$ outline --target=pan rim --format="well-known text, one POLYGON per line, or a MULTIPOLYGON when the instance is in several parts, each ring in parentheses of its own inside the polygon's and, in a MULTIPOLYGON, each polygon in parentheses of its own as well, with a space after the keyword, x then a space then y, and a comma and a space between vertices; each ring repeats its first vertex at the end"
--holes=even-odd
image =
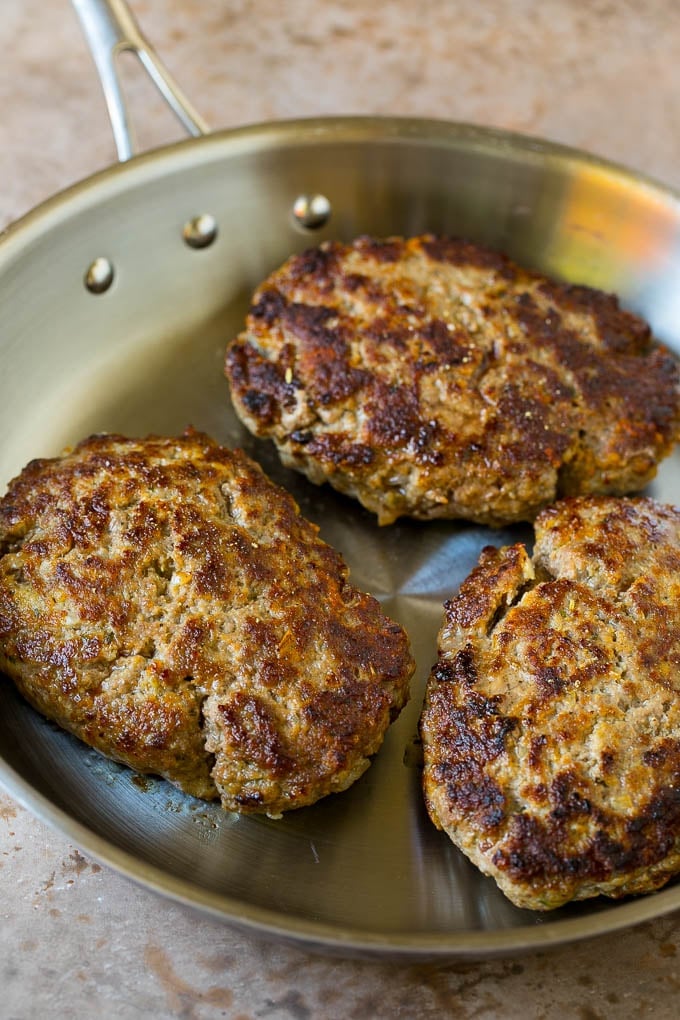
POLYGON ((0 786, 39 820, 73 842, 96 861, 153 893, 213 919, 260 937, 285 941, 307 950, 346 957, 420 961, 466 959, 483 959, 548 950, 623 930, 670 913, 680 907, 680 885, 622 903, 612 901, 611 905, 589 915, 551 921, 539 925, 534 923, 497 930, 457 931, 445 934, 410 933, 406 934, 362 929, 282 915, 280 911, 245 904, 237 899, 203 889, 187 880, 173 876, 127 852, 73 818, 38 791, 0 757, 0 786))
POLYGON ((576 163, 602 172, 680 206, 680 190, 642 172, 589 151, 538 136, 482 124, 433 118, 352 115, 301 118, 257 123, 219 130, 203 136, 187 138, 140 153, 125 162, 114 163, 76 181, 45 199, 0 230, 0 269, 16 245, 28 244, 69 214, 101 200, 100 190, 111 197, 157 175, 160 168, 170 166, 176 172, 197 164, 195 153, 211 153, 210 162, 219 161, 225 149, 240 152, 263 150, 284 142, 298 146, 368 141, 402 144, 411 143, 427 145, 435 142, 453 147, 462 145, 472 150, 521 154, 530 161, 576 163))

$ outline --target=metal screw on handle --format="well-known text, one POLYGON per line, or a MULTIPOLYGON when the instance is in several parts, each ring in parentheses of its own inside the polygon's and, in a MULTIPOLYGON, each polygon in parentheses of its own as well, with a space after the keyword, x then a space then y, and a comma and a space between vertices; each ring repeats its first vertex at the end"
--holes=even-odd
POLYGON ((125 51, 134 52, 160 93, 189 133, 196 136, 209 133, 209 127, 178 86, 139 28, 125 0, 72 0, 73 6, 80 20, 100 77, 111 122, 119 161, 126 161, 134 155, 135 148, 134 135, 120 82, 116 61, 118 54, 125 51))

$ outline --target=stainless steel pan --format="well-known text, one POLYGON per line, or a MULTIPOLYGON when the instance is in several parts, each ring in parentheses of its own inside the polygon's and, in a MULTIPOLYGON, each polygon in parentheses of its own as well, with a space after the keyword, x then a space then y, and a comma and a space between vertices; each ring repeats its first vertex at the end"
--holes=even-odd
MULTIPOLYGON (((245 446, 295 497, 349 562, 354 582, 376 593, 388 611, 408 628, 419 665, 410 706, 395 725, 373 767, 349 792, 277 821, 237 818, 107 762, 33 713, 6 682, 0 684, 0 780, 14 796, 92 855, 164 894, 237 924, 336 952, 416 957, 480 956, 554 945, 632 924, 680 907, 680 886, 620 904, 597 900, 541 916, 514 908, 429 824, 421 803, 415 737, 423 683, 431 664, 442 605, 489 540, 499 544, 529 532, 498 532, 452 523, 401 523, 382 530, 357 506, 282 469, 273 453, 244 434, 231 409, 222 369, 223 343, 240 327, 252 288, 291 252, 330 237, 432 231, 466 235, 503 249, 520 261, 563 278, 617 291, 626 305, 647 316, 659 336, 680 352, 680 203, 677 194, 618 167, 551 143, 461 124, 399 119, 329 119, 269 124, 205 136, 126 161, 133 148, 111 54, 125 48, 136 50, 192 132, 202 134, 206 127, 173 86, 122 4, 76 1, 91 38, 113 116, 122 163, 58 196, 9 228, 0 243, 0 480, 3 484, 33 456, 48 455, 94 430, 176 432, 191 422, 229 444, 245 446)), ((666 461, 651 491, 662 500, 680 502, 680 459, 666 461)))

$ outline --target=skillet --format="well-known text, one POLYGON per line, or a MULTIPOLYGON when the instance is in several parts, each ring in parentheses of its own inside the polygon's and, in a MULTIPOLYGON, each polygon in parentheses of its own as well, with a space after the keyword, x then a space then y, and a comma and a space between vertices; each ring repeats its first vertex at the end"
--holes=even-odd
MULTIPOLYGON (((618 904, 596 899, 543 916, 516 909, 432 827, 421 804, 415 736, 422 689, 432 660, 442 604, 474 563, 481 547, 530 537, 529 528, 496 531, 461 524, 402 522, 383 530, 357 505, 284 470, 272 450, 247 436, 231 409, 222 370, 224 342, 240 328, 254 286, 291 253, 331 237, 437 232, 463 235, 501 249, 518 261, 552 275, 617 292, 625 305, 646 316, 659 337, 680 353, 680 201, 676 193, 618 166, 548 142, 469 125, 393 118, 327 118, 259 125, 210 135, 158 61, 123 3, 74 0, 100 69, 121 163, 54 198, 9 228, 0 242, 0 422, 0 482, 3 486, 33 456, 48 456, 94 430, 175 433, 190 423, 255 456, 274 480, 284 485, 349 562, 354 583, 371 591, 409 631, 418 665, 410 706, 392 728, 372 768, 349 792, 279 820, 238 818, 185 797, 161 781, 140 778, 98 756, 36 715, 5 682, 0 685, 0 780, 10 793, 91 855, 155 890, 236 925, 341 954, 431 958, 491 955, 545 947, 621 928, 680 907, 680 886, 618 904), (136 52, 195 139, 134 158, 130 126, 118 85, 113 54, 127 48, 136 52)), ((680 459, 677 453, 663 464, 650 494, 669 502, 680 502, 680 459)))

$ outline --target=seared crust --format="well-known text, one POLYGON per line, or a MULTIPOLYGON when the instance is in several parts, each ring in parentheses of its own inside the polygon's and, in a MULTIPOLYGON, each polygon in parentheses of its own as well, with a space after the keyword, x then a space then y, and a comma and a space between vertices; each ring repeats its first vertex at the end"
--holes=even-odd
POLYGON ((656 890, 680 869, 680 510, 645 499, 582 498, 562 501, 537 518, 537 543, 531 559, 522 545, 483 551, 480 562, 445 609, 445 621, 439 637, 439 657, 429 679, 420 729, 424 744, 424 792, 429 815, 483 872, 491 876, 517 906, 543 910, 602 893, 614 897, 656 890))
POLYGON ((346 788, 367 768, 390 723, 405 703, 413 667, 404 630, 383 615, 376 600, 348 585, 346 565, 299 513, 295 502, 242 453, 222 448, 208 437, 190 430, 179 438, 128 439, 113 435, 93 436, 57 459, 32 461, 12 484, 0 504, 0 666, 36 708, 101 752, 140 771, 161 774, 191 795, 220 799, 228 810, 277 814, 346 788))
POLYGON ((615 297, 585 287, 563 285, 522 269, 503 256, 463 241, 427 236, 381 240, 363 237, 350 244, 330 243, 291 258, 256 291, 244 332, 229 345, 225 364, 236 411, 253 434, 274 439, 284 463, 359 499, 385 525, 400 516, 464 518, 493 526, 533 518, 540 509, 560 496, 594 493, 621 494, 638 491, 653 477, 658 461, 668 453, 680 434, 680 373, 674 355, 654 342, 646 323, 620 308, 615 297))

